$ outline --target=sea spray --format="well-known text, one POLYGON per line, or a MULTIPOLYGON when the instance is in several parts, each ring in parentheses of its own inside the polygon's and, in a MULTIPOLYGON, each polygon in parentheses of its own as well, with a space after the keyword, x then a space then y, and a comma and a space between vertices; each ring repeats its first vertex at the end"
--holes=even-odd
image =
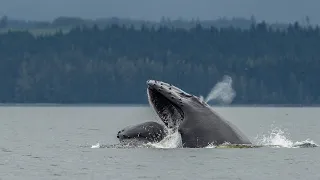
POLYGON ((288 132, 277 127, 273 127, 268 133, 256 136, 255 141, 256 144, 258 145, 270 147, 279 148, 299 148, 314 147, 318 147, 318 146, 313 140, 307 139, 303 141, 297 141, 295 142, 290 139, 290 136, 288 132))
POLYGON ((169 132, 168 136, 167 136, 161 141, 157 143, 150 143, 151 146, 155 148, 178 148, 182 146, 182 143, 180 133, 176 131, 175 132, 171 131, 172 132, 169 132))

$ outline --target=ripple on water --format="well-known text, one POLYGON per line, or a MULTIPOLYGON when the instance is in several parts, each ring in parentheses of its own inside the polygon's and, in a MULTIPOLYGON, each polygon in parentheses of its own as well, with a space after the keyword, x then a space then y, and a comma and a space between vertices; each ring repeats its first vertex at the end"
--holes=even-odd
POLYGON ((12 151, 6 148, 0 148, 1 150, 1 152, 3 152, 7 153, 12 152, 12 151))

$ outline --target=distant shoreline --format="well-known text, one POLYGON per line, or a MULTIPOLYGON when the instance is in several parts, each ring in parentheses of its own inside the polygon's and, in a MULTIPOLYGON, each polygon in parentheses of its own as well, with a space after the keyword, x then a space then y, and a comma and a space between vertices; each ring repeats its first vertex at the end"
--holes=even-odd
MULTIPOLYGON (((0 46, 0 75, 0 101, 6 106, 39 106, 43 107, 50 106, 88 106, 129 107, 146 106, 147 102, 145 82, 149 79, 156 79, 167 82, 176 86, 191 94, 201 95, 219 93, 215 101, 209 101, 215 107, 320 107, 320 84, 318 80, 320 65, 317 59, 320 59, 319 48, 320 44, 319 27, 306 27, 296 23, 282 30, 274 30, 266 22, 256 23, 247 22, 251 24, 249 29, 233 28, 210 28, 192 23, 187 26, 191 29, 174 28, 170 25, 157 28, 143 26, 139 29, 129 26, 112 25, 102 29, 98 26, 73 28, 70 32, 65 34, 61 32, 48 36, 35 37, 29 32, 9 32, 5 34, 0 34, 1 41, 0 46), (220 104, 224 97, 231 95, 225 88, 233 90, 236 94, 231 105, 220 104), (229 76, 231 81, 224 82, 224 76, 229 76), (215 91, 217 86, 220 91, 215 91)), ((66 24, 70 19, 60 18, 66 24)))
MULTIPOLYGON (((97 103, 70 103, 66 103, 62 104, 56 103, 0 103, 0 107, 149 107, 149 104, 117 104, 97 103)), ((320 107, 320 104, 305 105, 289 104, 243 104, 223 105, 218 105, 210 104, 210 106, 215 107, 265 107, 281 107, 285 108, 290 107, 320 107)))

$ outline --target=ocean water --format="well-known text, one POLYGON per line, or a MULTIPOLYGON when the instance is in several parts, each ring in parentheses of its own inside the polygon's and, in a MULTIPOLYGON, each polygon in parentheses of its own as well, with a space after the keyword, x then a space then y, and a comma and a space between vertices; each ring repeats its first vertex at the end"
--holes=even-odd
POLYGON ((119 107, 107 106, 15 106, 0 106, 0 113, 0 180, 22 180, 53 179, 70 180, 123 179, 127 180, 140 179, 188 179, 192 180, 197 179, 279 179, 283 180, 302 179, 320 179, 320 148, 316 147, 320 141, 320 108, 290 108, 268 107, 214 107, 214 110, 237 126, 256 144, 263 146, 258 148, 220 148, 210 147, 197 149, 175 148, 179 138, 179 134, 173 134, 160 143, 153 144, 148 148, 119 148, 112 146, 118 143, 116 133, 121 129, 127 126, 146 121, 157 120, 153 111, 148 107, 123 106, 119 107))

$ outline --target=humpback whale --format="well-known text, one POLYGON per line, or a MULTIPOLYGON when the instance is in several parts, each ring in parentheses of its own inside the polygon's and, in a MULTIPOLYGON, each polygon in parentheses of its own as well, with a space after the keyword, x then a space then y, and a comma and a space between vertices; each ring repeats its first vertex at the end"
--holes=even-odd
POLYGON ((149 121, 132 126, 128 126, 118 132, 117 137, 121 142, 127 141, 126 142, 126 143, 138 140, 142 142, 158 142, 162 140, 167 134, 168 132, 166 128, 162 125, 156 122, 149 121))
MULTIPOLYGON (((150 105, 155 111, 166 127, 180 133, 182 142, 182 147, 191 148, 198 148, 205 147, 209 145, 220 145, 224 143, 237 144, 251 144, 250 140, 234 125, 220 116, 205 102, 200 99, 200 98, 188 93, 173 85, 161 81, 151 80, 147 80, 147 92, 150 105)), ((153 140, 160 141, 165 137, 166 133, 160 129, 161 125, 155 122, 148 124, 138 124, 135 128, 135 126, 125 129, 120 132, 121 138, 118 139, 140 138, 140 133, 144 134, 144 139, 148 141, 153 140), (149 128, 148 133, 146 133, 146 127, 149 128), (141 128, 142 125, 145 128, 141 128)))

